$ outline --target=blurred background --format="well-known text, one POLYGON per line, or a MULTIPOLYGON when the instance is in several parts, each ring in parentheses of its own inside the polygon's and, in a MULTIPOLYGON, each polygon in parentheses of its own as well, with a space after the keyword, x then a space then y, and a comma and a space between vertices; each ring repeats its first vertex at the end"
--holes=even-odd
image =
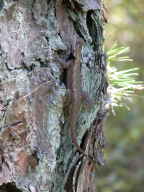
MULTIPOLYGON (((110 112, 107 120, 106 120, 104 129, 107 142, 105 153, 106 164, 104 168, 97 168, 97 192, 144 192, 144 91, 138 91, 137 96, 134 96, 132 102, 128 104, 129 110, 127 108, 123 107, 115 109, 115 116, 110 112)), ((104 0, 104 1, 109 13, 109 23, 105 25, 105 46, 108 51, 116 41, 119 46, 130 46, 130 51, 129 56, 134 60, 131 62, 122 63, 120 67, 123 69, 126 69, 134 67, 140 67, 139 73, 138 80, 144 81, 144 0, 104 0)))

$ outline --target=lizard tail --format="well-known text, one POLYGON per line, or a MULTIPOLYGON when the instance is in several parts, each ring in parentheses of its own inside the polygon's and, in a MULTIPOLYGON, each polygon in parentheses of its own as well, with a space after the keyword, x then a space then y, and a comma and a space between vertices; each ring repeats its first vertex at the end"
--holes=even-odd
POLYGON ((77 141, 76 130, 75 129, 76 125, 76 121, 71 121, 70 124, 71 129, 70 127, 71 133, 71 138, 73 145, 75 145, 78 152, 82 154, 82 155, 86 157, 91 161, 93 161, 93 158, 83 150, 80 146, 77 141))

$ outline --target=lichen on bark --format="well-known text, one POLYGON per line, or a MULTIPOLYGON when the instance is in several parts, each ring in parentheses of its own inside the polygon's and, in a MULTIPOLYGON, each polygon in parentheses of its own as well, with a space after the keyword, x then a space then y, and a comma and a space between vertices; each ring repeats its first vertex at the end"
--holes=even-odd
POLYGON ((105 55, 103 49, 103 30, 101 12, 101 5, 99 1, 94 1, 82 0, 84 1, 70 0, 65 1, 59 0, 55 1, 49 0, 27 0, 11 1, 5 0, 0 7, 0 80, 0 127, 0 140, 1 144, 0 149, 0 189, 2 189, 4 183, 14 183, 20 190, 33 192, 42 191, 48 192, 49 191, 59 192, 68 191, 95 191, 95 178, 92 173, 95 172, 95 164, 103 164, 103 158, 102 153, 104 145, 104 137, 102 128, 102 124, 105 113, 104 100, 106 96, 107 83, 105 74, 106 68, 105 55), (66 101, 68 100, 68 91, 65 83, 66 79, 64 70, 56 57, 64 57, 69 52, 71 43, 76 38, 82 38, 84 43, 81 52, 81 89, 86 94, 85 100, 81 106, 76 128, 78 143, 84 150, 94 158, 95 163, 90 162, 87 158, 78 152, 72 143, 68 124, 69 118, 66 112, 69 107, 66 101))

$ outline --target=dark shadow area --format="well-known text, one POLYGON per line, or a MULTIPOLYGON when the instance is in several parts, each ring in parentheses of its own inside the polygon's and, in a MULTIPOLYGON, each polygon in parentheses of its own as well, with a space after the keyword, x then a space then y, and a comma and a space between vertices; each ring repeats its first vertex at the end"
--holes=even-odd
POLYGON ((21 190, 16 187, 15 183, 6 183, 8 184, 4 184, 0 186, 0 192, 23 192, 21 190))

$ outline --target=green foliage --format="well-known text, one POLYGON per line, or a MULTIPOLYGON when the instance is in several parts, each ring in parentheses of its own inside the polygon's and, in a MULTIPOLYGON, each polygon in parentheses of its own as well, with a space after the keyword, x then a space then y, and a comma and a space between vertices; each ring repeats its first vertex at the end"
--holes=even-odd
POLYGON ((135 93, 136 93, 136 90, 141 89, 143 88, 142 83, 141 81, 136 80, 136 78, 138 75, 139 68, 137 67, 127 69, 123 70, 119 70, 116 64, 120 64, 120 63, 124 64, 124 62, 129 62, 133 60, 128 57, 130 56, 123 56, 123 55, 128 53, 129 51, 129 47, 120 47, 116 45, 118 44, 114 44, 111 49, 107 52, 108 58, 108 68, 107 66, 108 74, 108 78, 109 84, 108 91, 110 95, 111 100, 110 104, 112 108, 113 113, 114 112, 113 108, 116 107, 120 107, 127 106, 125 101, 127 100, 130 101, 135 93))
MULTIPOLYGON (((105 135, 107 139, 108 144, 105 149, 105 155, 106 163, 104 167, 97 170, 97 192, 143 192, 144 178, 144 133, 144 90, 138 91, 144 87, 137 87, 136 85, 133 91, 133 102, 129 103, 130 110, 128 110, 124 107, 113 107, 116 111, 116 116, 112 116, 111 112, 105 125, 105 135)), ((143 41, 144 37, 144 13, 143 15, 144 5, 143 0, 104 0, 104 2, 107 2, 106 6, 109 12, 109 22, 106 26, 105 31, 105 45, 109 51, 116 40, 119 46, 130 47, 130 57, 134 60, 134 63, 129 61, 116 61, 114 57, 111 57, 111 62, 110 66, 116 68, 116 72, 123 70, 133 69, 134 66, 141 70, 132 71, 132 73, 139 73, 139 75, 134 75, 134 79, 136 79, 139 81, 144 81, 144 53, 143 55, 144 45, 143 41)), ((120 102, 122 106, 127 105, 127 101, 122 100, 116 102, 120 102)), ((128 54, 126 51, 117 57, 122 56, 128 54)), ((112 85, 118 87, 117 83, 112 85)), ((129 48, 125 48, 128 52, 129 48)))

